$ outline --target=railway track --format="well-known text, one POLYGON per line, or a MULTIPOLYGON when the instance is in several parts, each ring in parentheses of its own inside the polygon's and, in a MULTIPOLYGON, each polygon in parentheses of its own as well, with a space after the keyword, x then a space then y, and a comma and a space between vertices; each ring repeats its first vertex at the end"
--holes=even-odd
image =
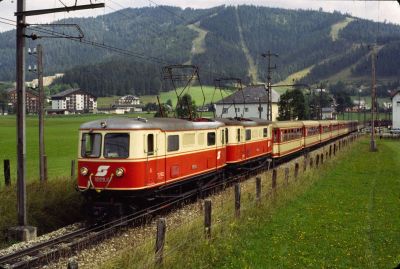
MULTIPOLYGON (((251 177, 287 162, 299 156, 299 155, 281 161, 271 166, 271 161, 252 169, 245 170, 223 182, 219 181, 212 184, 203 186, 201 189, 195 189, 187 192, 178 197, 167 200, 134 213, 109 222, 81 228, 77 230, 49 240, 0 257, 0 269, 30 268, 47 264, 61 257, 69 256, 75 252, 86 248, 107 238, 121 230, 121 228, 140 223, 142 224, 156 215, 160 214, 189 199, 209 194, 213 191, 225 188, 237 182, 243 181, 251 177)), ((313 149, 316 150, 325 145, 313 149)))

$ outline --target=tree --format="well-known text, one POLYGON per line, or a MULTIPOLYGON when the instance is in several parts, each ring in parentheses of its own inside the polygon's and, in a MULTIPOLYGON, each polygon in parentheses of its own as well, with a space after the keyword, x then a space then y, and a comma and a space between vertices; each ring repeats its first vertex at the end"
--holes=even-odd
POLYGON ((176 111, 178 118, 196 118, 197 116, 197 111, 196 113, 197 108, 194 102, 189 94, 186 94, 182 96, 179 103, 177 104, 176 111))
POLYGON ((172 103, 171 99, 168 99, 166 102, 166 104, 170 106, 171 107, 172 107, 172 103))
POLYGON ((279 108, 279 115, 278 120, 301 120, 306 118, 306 113, 305 100, 303 94, 299 89, 294 89, 296 90, 288 91, 280 96, 280 100, 278 104, 279 108))
POLYGON ((342 90, 335 93, 334 96, 337 106, 337 112, 345 112, 346 108, 350 107, 352 106, 352 102, 349 94, 346 92, 342 90))

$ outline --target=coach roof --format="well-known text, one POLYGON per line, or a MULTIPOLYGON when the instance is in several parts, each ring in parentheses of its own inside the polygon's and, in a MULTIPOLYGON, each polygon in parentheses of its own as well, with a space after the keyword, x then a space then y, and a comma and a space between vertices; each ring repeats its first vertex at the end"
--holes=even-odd
POLYGON ((222 122, 211 120, 192 121, 188 120, 172 118, 152 118, 148 119, 140 118, 124 118, 111 118, 100 120, 93 121, 85 123, 80 126, 80 129, 101 129, 108 130, 106 129, 126 130, 132 129, 136 130, 145 129, 157 129, 165 131, 184 130, 209 129, 214 129, 225 125, 222 122))

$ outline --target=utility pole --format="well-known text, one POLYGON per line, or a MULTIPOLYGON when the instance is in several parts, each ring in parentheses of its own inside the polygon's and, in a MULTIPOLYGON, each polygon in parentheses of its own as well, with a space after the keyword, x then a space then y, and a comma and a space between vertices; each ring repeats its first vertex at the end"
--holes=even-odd
POLYGON ((17 102, 17 194, 18 206, 17 210, 18 214, 18 225, 23 226, 27 226, 26 205, 26 184, 25 180, 26 176, 26 126, 25 122, 26 104, 25 75, 25 36, 26 28, 24 11, 26 5, 25 0, 17 0, 17 11, 20 15, 17 15, 16 26, 16 80, 17 102))
POLYGON ((267 73, 267 120, 272 121, 272 78, 271 76, 272 70, 276 69, 276 65, 275 64, 272 68, 271 63, 271 57, 279 57, 278 54, 271 53, 271 52, 269 49, 268 52, 263 54, 262 53, 262 57, 267 58, 268 62, 267 73))
POLYGON ((45 154, 44 131, 44 99, 43 76, 43 52, 42 47, 39 43, 37 46, 37 72, 38 76, 39 98, 39 109, 38 113, 39 119, 39 162, 40 178, 41 183, 46 180, 45 169, 45 154))
POLYGON ((358 114, 357 112, 358 116, 357 118, 358 120, 360 123, 360 118, 361 102, 361 91, 363 90, 359 89, 358 92, 358 114))
POLYGON ((376 143, 375 138, 375 119, 376 99, 376 92, 375 63, 376 58, 374 45, 372 45, 371 61, 372 67, 371 95, 371 130, 370 147, 370 151, 375 152, 373 151, 377 151, 376 143))
POLYGON ((27 241, 35 237, 36 237, 36 228, 34 227, 27 226, 26 197, 26 114, 26 101, 25 78, 25 41, 27 24, 26 23, 26 16, 34 16, 52 13, 95 8, 104 7, 104 3, 92 4, 85 5, 48 9, 26 11, 26 0, 17 0, 16 25, 16 81, 17 103, 17 205, 18 227, 9 228, 10 237, 16 237, 13 239, 27 241))
POLYGON ((323 86, 321 82, 320 87, 319 103, 318 118, 320 120, 322 120, 322 93, 323 89, 322 88, 323 86))

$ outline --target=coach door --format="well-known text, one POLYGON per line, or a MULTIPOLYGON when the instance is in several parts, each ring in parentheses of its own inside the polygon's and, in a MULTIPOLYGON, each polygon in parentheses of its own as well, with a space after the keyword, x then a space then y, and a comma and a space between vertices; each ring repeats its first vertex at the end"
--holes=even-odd
POLYGON ((156 183, 157 171, 157 160, 156 141, 155 136, 157 136, 153 133, 150 133, 145 135, 145 152, 147 157, 146 158, 146 165, 145 169, 146 171, 147 185, 151 185, 156 183))
POLYGON ((238 145, 239 156, 241 160, 245 159, 245 144, 243 140, 243 134, 242 136, 243 130, 242 132, 241 128, 237 128, 237 133, 236 133, 238 145))

